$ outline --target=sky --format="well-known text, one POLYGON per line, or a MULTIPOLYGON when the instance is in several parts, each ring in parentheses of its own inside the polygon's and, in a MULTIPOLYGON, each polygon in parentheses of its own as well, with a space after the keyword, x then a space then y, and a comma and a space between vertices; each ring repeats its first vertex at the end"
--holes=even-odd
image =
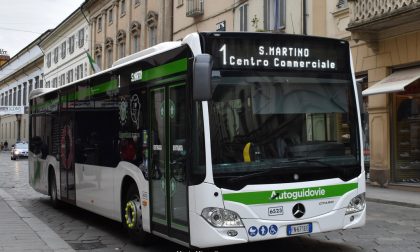
POLYGON ((59 24, 81 5, 85 0, 0 0, 0 51, 4 49, 11 58, 13 56, 32 42, 48 29, 53 29, 59 24))

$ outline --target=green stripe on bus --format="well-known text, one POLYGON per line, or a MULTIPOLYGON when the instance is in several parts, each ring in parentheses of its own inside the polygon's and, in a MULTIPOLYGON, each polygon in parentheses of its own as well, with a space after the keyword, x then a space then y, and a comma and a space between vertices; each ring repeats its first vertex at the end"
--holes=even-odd
POLYGON ((90 95, 94 96, 95 95, 99 94, 104 93, 110 90, 114 90, 118 88, 118 83, 116 79, 114 79, 101 84, 95 86, 90 88, 90 95))
POLYGON ((348 192, 358 188, 358 183, 350 183, 348 184, 344 184, 325 186, 280 190, 253 192, 235 193, 231 193, 223 194, 223 199, 226 201, 231 201, 240 203, 248 205, 261 204, 265 204, 282 202, 301 201, 317 199, 334 197, 341 196, 348 192))
POLYGON ((148 81, 166 76, 177 73, 182 72, 187 70, 187 58, 182 58, 184 59, 177 60, 160 66, 145 70, 143 70, 141 81, 148 81))

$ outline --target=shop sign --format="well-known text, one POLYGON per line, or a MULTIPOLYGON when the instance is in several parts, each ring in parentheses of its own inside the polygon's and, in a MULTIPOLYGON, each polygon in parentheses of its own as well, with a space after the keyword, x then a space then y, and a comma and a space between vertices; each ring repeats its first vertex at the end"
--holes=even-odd
POLYGON ((19 114, 24 114, 24 106, 0 106, 0 115, 4 115, 19 114))

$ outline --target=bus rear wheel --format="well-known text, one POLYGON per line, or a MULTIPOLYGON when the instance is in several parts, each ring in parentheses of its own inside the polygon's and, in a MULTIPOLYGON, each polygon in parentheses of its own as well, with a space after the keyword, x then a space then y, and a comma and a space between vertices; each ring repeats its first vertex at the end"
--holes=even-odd
POLYGON ((136 184, 131 184, 127 191, 125 199, 123 206, 123 223, 124 227, 128 232, 131 239, 136 243, 140 245, 147 245, 151 239, 150 234, 144 231, 142 227, 142 212, 139 194, 136 184))

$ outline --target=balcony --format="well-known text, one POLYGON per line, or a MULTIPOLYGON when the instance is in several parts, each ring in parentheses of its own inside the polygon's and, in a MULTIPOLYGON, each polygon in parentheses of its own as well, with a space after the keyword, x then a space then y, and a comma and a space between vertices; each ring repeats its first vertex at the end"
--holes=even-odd
POLYGON ((187 7, 186 16, 189 17, 194 17, 199 16, 204 14, 204 0, 187 0, 187 7))
POLYGON ((387 33, 388 36, 394 33, 403 32, 407 32, 414 29, 418 29, 420 20, 420 0, 349 0, 350 20, 347 30, 352 32, 352 37, 357 40, 373 41, 379 39, 381 35, 387 33))

